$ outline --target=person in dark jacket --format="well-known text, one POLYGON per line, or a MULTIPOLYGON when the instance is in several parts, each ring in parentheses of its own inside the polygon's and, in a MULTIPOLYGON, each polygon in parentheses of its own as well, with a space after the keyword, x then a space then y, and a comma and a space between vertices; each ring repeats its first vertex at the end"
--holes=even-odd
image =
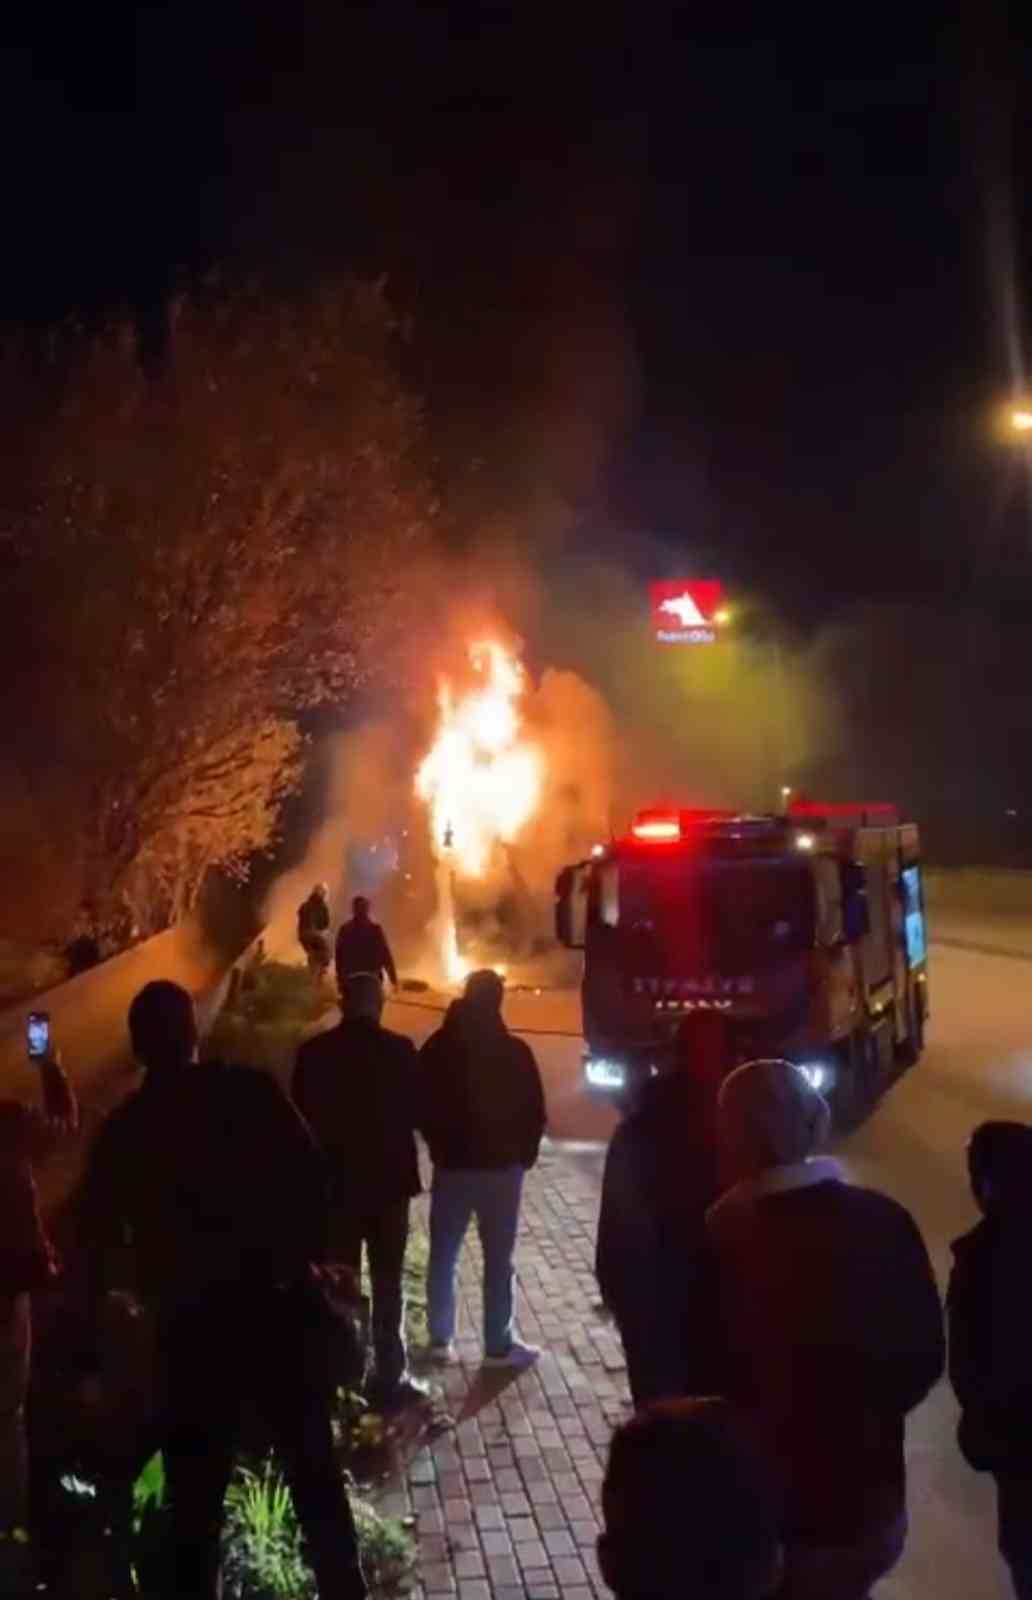
POLYGON ((647 1407, 617 1429, 612 1439, 602 1493, 604 1529, 598 1540, 599 1565, 605 1581, 619 1600, 764 1600, 775 1592, 782 1574, 777 1490, 746 1424, 722 1399, 710 1398, 671 1400, 647 1407))
POLYGON ((539 1071, 529 1046, 509 1033, 501 1016, 504 983, 493 971, 471 973, 463 997, 452 1004, 441 1028, 422 1046, 422 1128, 433 1162, 428 1279, 428 1316, 432 1357, 443 1364, 454 1359, 455 1307, 455 1268, 469 1221, 475 1215, 484 1255, 484 1365, 520 1368, 534 1363, 541 1351, 516 1339, 513 1329, 513 1263, 524 1173, 535 1165, 545 1126, 544 1096, 539 1071))
POLYGON ((906 1534, 904 1432, 906 1415, 926 1396, 943 1371, 945 1356, 942 1311, 927 1251, 912 1218, 898 1203, 880 1194, 847 1184, 835 1162, 814 1156, 829 1131, 829 1109, 800 1069, 784 1061, 756 1061, 738 1069, 723 1083, 718 1104, 718 1128, 727 1170, 739 1180, 710 1210, 707 1224, 718 1253, 730 1365, 728 1397, 754 1412, 785 1486, 786 1600, 861 1600, 901 1556, 906 1534))
POLYGON ((327 936, 330 925, 329 892, 327 883, 320 883, 315 885, 309 895, 299 906, 297 916, 297 931, 298 941, 308 957, 328 965, 328 953, 327 936))
POLYGON ((718 1314, 715 1261, 706 1236, 706 1212, 719 1195, 716 1152, 716 1110, 718 1089, 729 1064, 728 1029, 718 1013, 700 1012, 683 1028, 676 1065, 646 1082, 631 1113, 615 1131, 606 1156, 596 1250, 596 1272, 603 1301, 615 1318, 623 1341, 632 1399, 636 1407, 671 1396, 719 1393, 723 1384, 722 1337, 718 1314))
POLYGON ((134 1054, 147 1070, 142 1088, 110 1114, 94 1146, 83 1189, 80 1224, 90 1324, 99 1326, 109 1251, 131 1237, 137 1290, 155 1314, 160 1416, 157 1434, 164 1457, 173 1548, 168 1589, 179 1600, 215 1600, 220 1592, 220 1534, 223 1498, 245 1429, 260 1423, 263 1447, 271 1442, 282 1460, 322 1600, 358 1600, 366 1595, 350 1508, 335 1461, 331 1422, 330 1317, 312 1268, 326 1253, 327 1188, 325 1162, 303 1120, 271 1078, 257 1071, 197 1062, 197 1030, 192 999, 179 985, 161 981, 147 984, 130 1007, 129 1028, 134 1054))
POLYGON ((28 1520, 28 1458, 25 1412, 29 1381, 32 1334, 31 1294, 48 1287, 58 1274, 57 1257, 40 1216, 33 1166, 46 1154, 60 1135, 75 1130, 79 1122, 76 1100, 56 1054, 48 1054, 38 1061, 43 1108, 31 1107, 14 1100, 0 1100, 0 1537, 6 1547, 15 1529, 24 1530, 28 1520))
POLYGON ((409 1401, 426 1399, 426 1389, 405 1374, 403 1267, 409 1228, 409 1201, 421 1191, 415 1135, 418 1106, 418 1060, 412 1040, 382 1027, 383 991, 379 978, 367 972, 346 978, 342 994, 342 1020, 338 1026, 305 1042, 298 1053, 293 1080, 293 1099, 326 1152, 332 1175, 332 1254, 359 1276, 363 1244, 367 1248, 372 1292, 372 1319, 376 1372, 368 1396, 379 1408, 391 1410, 409 1401))
POLYGON ((338 984, 342 991, 348 977, 360 973, 371 973, 381 978, 386 977, 393 987, 397 987, 397 973, 391 950, 381 925, 372 919, 370 903, 366 897, 356 896, 352 903, 352 919, 341 926, 337 936, 335 958, 338 984))
POLYGON ((1029 1236, 1032 1229, 1032 1127, 1012 1122, 994 1121, 981 1124, 972 1137, 967 1154, 972 1191, 984 1216, 974 1229, 953 1243, 954 1264, 947 1296, 950 1379, 962 1408, 958 1439, 966 1460, 975 1470, 992 1472, 997 1483, 999 1544, 1019 1600, 1032 1600, 1032 1294, 1028 1287, 1029 1236))

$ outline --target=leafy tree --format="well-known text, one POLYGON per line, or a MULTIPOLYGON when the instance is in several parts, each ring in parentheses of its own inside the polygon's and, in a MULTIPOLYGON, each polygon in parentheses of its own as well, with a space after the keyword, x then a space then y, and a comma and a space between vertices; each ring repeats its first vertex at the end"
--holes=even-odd
POLYGON ((280 802, 298 776, 302 743, 297 717, 319 703, 344 701, 390 652, 406 570, 419 562, 432 509, 419 462, 421 416, 396 376, 393 323, 381 287, 344 278, 302 296, 275 296, 257 282, 228 289, 216 282, 174 306, 168 356, 157 374, 142 370, 131 329, 121 324, 92 337, 63 333, 34 372, 9 351, 2 388, 18 465, 8 476, 0 535, 0 647, 12 787, 59 828, 56 845, 86 922, 104 930, 122 916, 146 932, 189 909, 211 865, 242 873, 250 856, 272 841, 280 802))

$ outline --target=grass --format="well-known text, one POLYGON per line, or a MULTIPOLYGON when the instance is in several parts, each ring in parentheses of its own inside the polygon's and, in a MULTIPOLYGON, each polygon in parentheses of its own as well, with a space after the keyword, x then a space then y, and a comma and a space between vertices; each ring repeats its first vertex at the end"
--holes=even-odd
MULTIPOLYGON (((223 1535, 223 1589, 229 1600, 315 1600, 315 1582, 305 1559, 303 1541, 288 1485, 269 1459, 237 1467, 226 1494, 223 1535)), ((381 1516, 369 1502, 353 1493, 349 1495, 364 1572, 374 1594, 386 1596, 402 1593, 409 1585, 416 1566, 416 1545, 413 1535, 400 1518, 381 1516)), ((162 1545, 161 1519, 165 1504, 163 1463, 160 1454, 149 1460, 134 1488, 135 1531, 150 1539, 152 1555, 160 1565, 162 1545)))
POLYGON ((405 1256, 403 1281, 406 1311, 406 1337, 409 1348, 418 1348, 427 1344, 429 1337, 427 1319, 426 1277, 429 1249, 429 1242, 426 1234, 420 1229, 411 1229, 409 1236, 405 1256))
MULTIPOLYGON (((227 1493, 224 1541, 224 1582, 226 1593, 235 1600, 315 1600, 315 1582, 304 1558, 302 1538, 288 1486, 267 1460, 258 1469, 239 1468, 227 1493)), ((368 1501, 351 1494, 351 1503, 364 1572, 373 1591, 382 1595, 397 1594, 407 1587, 415 1567, 416 1551, 413 1536, 398 1518, 382 1517, 368 1501)))

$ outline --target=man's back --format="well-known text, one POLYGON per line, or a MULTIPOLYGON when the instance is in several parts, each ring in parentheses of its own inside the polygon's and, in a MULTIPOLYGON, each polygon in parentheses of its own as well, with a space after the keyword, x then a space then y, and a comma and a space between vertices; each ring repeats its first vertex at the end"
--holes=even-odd
POLYGON ((299 1050, 292 1086, 293 1099, 329 1157, 336 1195, 372 1211, 420 1192, 415 1136, 417 1115, 418 1065, 414 1046, 408 1038, 385 1029, 369 1018, 353 1017, 305 1042, 299 1050))
POLYGON ((420 1054, 423 1069, 421 1125, 435 1164, 447 1168, 491 1170, 514 1166, 531 1167, 535 1163, 545 1124, 545 1107, 540 1075, 532 1053, 525 1043, 508 1032, 500 1018, 480 1016, 463 1000, 452 1005, 442 1028, 427 1041, 420 1054))
POLYGON ((369 918, 356 918, 341 925, 336 941, 336 965, 338 981, 342 987, 347 977, 363 972, 378 975, 385 973, 396 983, 396 973, 392 955, 381 925, 369 918))
POLYGON ((114 1243, 126 1225, 131 1230, 140 1287, 163 1303, 196 1298, 211 1288, 234 1283, 275 1281, 303 1271, 325 1249, 325 1165, 304 1123, 270 1077, 251 1070, 211 1064, 148 1077, 140 1091, 111 1114, 99 1136, 90 1161, 81 1207, 81 1231, 86 1244, 114 1243))
POLYGON ((805 1532, 824 1542, 851 1539, 871 1516, 899 1514, 903 1491, 903 1421, 941 1375, 944 1355, 941 1308, 926 1250, 910 1215, 892 1199, 825 1175, 834 1163, 808 1163, 813 1182, 805 1181, 806 1167, 780 1169, 797 1177, 796 1185, 760 1193, 740 1204, 735 1190, 709 1213, 723 1272, 736 1397, 758 1409, 791 1468, 790 1515, 805 1521, 805 1532))

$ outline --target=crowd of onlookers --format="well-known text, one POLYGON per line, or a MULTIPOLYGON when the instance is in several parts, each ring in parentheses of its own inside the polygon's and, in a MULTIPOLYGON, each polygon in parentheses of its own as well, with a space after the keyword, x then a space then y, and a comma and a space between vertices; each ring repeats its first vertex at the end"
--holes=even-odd
MULTIPOLYGON (((275 1449, 291 1490, 321 1600, 355 1600, 367 1592, 332 1428, 340 1315, 327 1262, 358 1273, 365 1248, 371 1287, 370 1402, 384 1412, 425 1403, 428 1388, 408 1370, 403 1283, 410 1201, 421 1189, 416 1133, 423 1134, 432 1164, 427 1285, 430 1362, 455 1362, 456 1266, 467 1227, 475 1217, 484 1255, 483 1362, 518 1374, 541 1355, 515 1333, 513 1265, 524 1175, 535 1163, 546 1120, 541 1079, 531 1050, 504 1025, 502 981, 491 971, 475 972, 423 1048, 382 1026, 383 974, 394 976, 388 945, 364 904, 336 942, 342 1020, 299 1048, 288 1096, 268 1075, 229 1064, 199 1061, 192 999, 172 982, 150 982, 131 1005, 128 1030, 143 1082, 107 1119, 89 1154, 66 1283, 78 1398, 100 1418, 110 1480, 124 1486, 157 1448, 164 1454, 169 1526, 166 1592, 178 1600, 214 1600, 219 1593, 222 1504, 237 1453, 255 1441, 275 1449), (105 1301, 127 1281, 147 1313, 154 1360, 153 1402, 135 1430, 119 1429, 101 1377, 105 1301)), ((905 1418, 940 1378, 946 1361, 944 1318, 928 1255, 914 1221, 895 1200, 852 1184, 825 1154, 829 1109, 803 1073, 783 1060, 758 1060, 730 1069, 724 1021, 702 1013, 685 1032, 679 1062, 649 1081, 608 1148, 598 1235, 598 1285, 623 1339, 635 1415, 614 1434, 603 1490, 600 1569, 618 1599, 861 1600, 901 1556, 907 1533, 904 1449, 905 1418)), ((976 1130, 969 1150, 972 1187, 984 1220, 957 1244, 948 1301, 950 1375, 962 1408, 960 1445, 970 1465, 998 1479, 1000 1542, 1018 1597, 1032 1596, 1032 1303, 1022 1273, 1032 1181, 1032 1128, 992 1122, 976 1130)), ((75 1101, 55 1055, 43 1060, 44 1111, 0 1104, 0 1528, 6 1545, 37 1521, 25 1429, 33 1297, 59 1270, 36 1204, 32 1165, 49 1138, 76 1125, 75 1101)))
MULTIPOLYGON (((786 1600, 862 1600, 901 1557, 907 1534, 904 1434, 906 1418, 938 1381, 947 1362, 944 1317, 927 1251, 912 1217, 889 1197, 849 1183, 838 1164, 822 1153, 830 1128, 829 1108, 802 1071, 783 1060, 756 1060, 729 1070, 724 1022, 712 1014, 694 1019, 678 1066, 650 1081, 611 1141, 605 1173, 596 1262, 600 1285, 623 1335, 636 1418, 629 1432, 653 1440, 656 1453, 680 1453, 685 1497, 677 1550, 664 1539, 652 1556, 663 1568, 615 1588, 622 1597, 688 1593, 740 1600, 774 1593, 786 1600), (735 1565, 735 1517, 760 1536, 776 1526, 777 1563, 751 1560, 748 1539, 735 1565), (671 1406, 672 1397, 721 1396, 719 1410, 708 1400, 671 1406), (710 1540, 723 1528, 728 1543, 714 1556, 710 1540), (741 1475, 721 1466, 733 1453, 741 1475)), ((1032 1127, 991 1121, 976 1129, 969 1148, 970 1185, 984 1220, 957 1243, 946 1304, 950 1377, 962 1409, 959 1443, 968 1464, 997 1478, 1000 1546, 1019 1600, 1032 1596, 1032 1299, 1024 1287, 1022 1264, 1032 1206, 1032 1127)), ((624 1483, 626 1442, 617 1436, 610 1471, 624 1483)))

